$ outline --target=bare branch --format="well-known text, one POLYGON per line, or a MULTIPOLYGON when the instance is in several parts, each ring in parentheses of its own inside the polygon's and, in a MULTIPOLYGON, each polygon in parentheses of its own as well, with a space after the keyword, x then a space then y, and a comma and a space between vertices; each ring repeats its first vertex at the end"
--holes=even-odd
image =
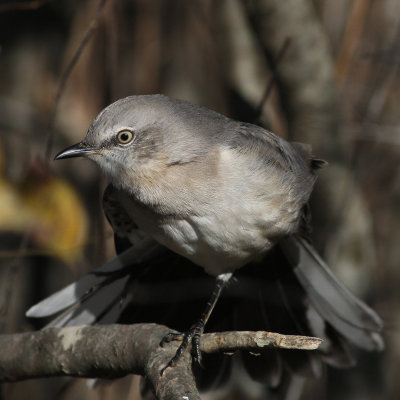
POLYGON ((272 332, 258 331, 256 332, 248 331, 212 333, 202 335, 201 342, 201 351, 208 354, 219 352, 230 352, 238 350, 244 350, 254 352, 263 347, 272 347, 288 349, 309 350, 316 350, 322 342, 322 339, 313 337, 294 335, 286 335, 272 332))
MULTIPOLYGON (((116 325, 68 327, 64 328, 50 328, 39 331, 18 334, 0 335, 0 346, 3 350, 0 354, 0 382, 8 382, 34 378, 54 376, 71 376, 93 378, 116 378, 132 373, 146 376, 153 388, 158 399, 181 399, 185 397, 192 399, 200 399, 192 373, 190 352, 186 352, 174 368, 168 368, 161 377, 159 372, 175 353, 178 343, 172 343, 160 348, 160 341, 171 330, 164 326, 153 324, 116 325)), ((201 351, 206 353, 231 352, 238 350, 257 352, 263 347, 274 347, 309 350, 317 349, 322 339, 301 336, 287 335, 268 332, 245 332, 205 333, 201 340, 201 351)))
POLYGON ((84 49, 98 27, 100 17, 101 17, 103 9, 106 4, 107 0, 100 0, 98 7, 94 16, 89 25, 89 26, 82 39, 72 58, 68 64, 60 79, 60 80, 55 98, 53 109, 49 119, 48 126, 48 130, 45 144, 45 148, 44 157, 47 162, 49 161, 53 143, 54 129, 54 122, 57 111, 58 104, 62 95, 67 81, 70 76, 72 71, 80 57, 84 49))
POLYGON ((3 4, 0 5, 0 12, 12 11, 19 10, 35 10, 39 8, 52 1, 53 0, 35 0, 37 1, 32 1, 20 2, 16 3, 16 1, 3 4))
POLYGON ((280 49, 272 67, 272 74, 259 104, 256 109, 256 119, 260 119, 264 105, 273 89, 275 81, 277 77, 277 72, 278 66, 280 62, 283 58, 286 52, 289 47, 292 40, 292 37, 287 37, 283 43, 281 49, 280 49))
POLYGON ((174 368, 168 368, 161 377, 160 370, 172 357, 175 353, 177 345, 159 346, 160 341, 171 330, 166 327, 154 324, 129 325, 87 326, 60 328, 50 328, 39 331, 19 334, 0 335, 0 373, 0 382, 8 382, 34 378, 56 376, 71 376, 93 378, 117 378, 132 373, 146 376, 153 388, 158 399, 181 399, 186 396, 193 400, 200 399, 191 370, 191 356, 187 351, 174 368))
POLYGON ((334 86, 333 62, 330 53, 327 38, 319 22, 311 1, 305 0, 260 0, 246 1, 242 0, 259 41, 269 58, 273 59, 282 49, 282 45, 288 37, 292 38, 289 49, 285 50, 285 55, 280 59, 279 66, 275 71, 275 82, 279 90, 283 109, 287 116, 289 131, 289 137, 306 143, 312 143, 314 151, 321 156, 331 160, 335 157, 336 153, 342 154, 337 139, 337 101, 334 86))

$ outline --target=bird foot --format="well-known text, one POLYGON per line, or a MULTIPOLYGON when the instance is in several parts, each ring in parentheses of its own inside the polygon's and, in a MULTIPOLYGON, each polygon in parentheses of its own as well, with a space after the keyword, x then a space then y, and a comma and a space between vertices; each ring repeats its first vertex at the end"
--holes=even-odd
POLYGON ((194 361, 198 363, 202 366, 201 360, 202 358, 200 348, 200 337, 204 329, 204 325, 203 321, 198 321, 198 323, 192 325, 188 331, 184 333, 169 333, 161 340, 160 345, 163 346, 167 343, 174 341, 182 341, 175 354, 162 370, 160 372, 160 376, 162 376, 165 370, 170 367, 176 365, 176 364, 190 343, 192 344, 192 356, 194 361))

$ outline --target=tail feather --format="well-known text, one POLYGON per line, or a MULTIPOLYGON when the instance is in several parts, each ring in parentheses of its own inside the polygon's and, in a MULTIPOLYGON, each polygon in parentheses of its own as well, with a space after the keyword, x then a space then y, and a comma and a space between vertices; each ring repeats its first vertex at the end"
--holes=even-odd
MULTIPOLYGON (((271 349, 261 351, 259 356, 242 353, 243 364, 251 377, 275 387, 285 379, 287 370, 301 376, 320 376, 324 362, 337 367, 347 367, 355 364, 348 341, 369 350, 382 349, 383 343, 379 333, 382 323, 378 316, 367 306, 350 293, 333 275, 311 246, 301 238, 294 236, 286 239, 268 253, 262 263, 254 263, 238 270, 233 281, 225 290, 207 325, 207 331, 252 330, 268 330, 288 334, 299 334, 322 337, 324 341, 320 349, 314 352, 287 351, 271 349)), ((164 249, 160 258, 161 245, 144 240, 75 283, 60 291, 28 310, 27 315, 35 317, 49 316, 61 312, 48 326, 56 327, 95 323, 110 323, 118 320, 123 323, 150 322, 160 323, 181 331, 186 329, 203 309, 212 289, 213 279, 183 257, 164 249)), ((222 375, 220 382, 224 383, 229 375, 231 359, 224 359, 224 369, 217 369, 222 357, 210 356, 208 362, 210 370, 200 372, 208 375, 199 378, 204 386, 209 387, 218 370, 222 375)))
POLYGON ((51 316, 70 307, 74 304, 81 301, 91 294, 94 289, 108 284, 110 275, 115 274, 119 271, 123 271, 127 267, 132 268, 135 264, 138 265, 143 262, 156 255, 162 247, 153 240, 147 238, 142 240, 138 245, 129 248, 114 258, 104 264, 93 273, 86 275, 79 280, 69 285, 38 303, 27 310, 26 316, 38 318, 51 316))
POLYGON ((56 327, 77 326, 87 324, 101 323, 103 324, 117 321, 120 315, 123 311, 125 307, 125 303, 121 301, 124 292, 130 276, 125 276, 95 291, 89 296, 73 305, 67 309, 60 315, 49 323, 46 327, 56 327))
POLYGON ((303 238, 292 236, 281 241, 280 245, 293 269, 296 276, 307 293, 313 306, 319 314, 352 343, 368 350, 381 350, 384 346, 383 341, 379 333, 382 328, 382 322, 378 315, 364 303, 353 295, 330 271, 326 265, 313 248, 303 238))
POLYGON ((306 316, 310 330, 313 336, 323 339, 323 341, 319 348, 321 355, 321 359, 328 364, 337 368, 348 368, 354 366, 356 362, 351 350, 349 343, 343 337, 339 332, 332 328, 330 324, 325 321, 323 317, 319 314, 311 304, 308 304, 306 316))
POLYGON ((352 367, 356 365, 356 359, 352 352, 351 346, 347 340, 338 332, 333 329, 329 324, 325 329, 326 337, 325 341, 330 343, 329 344, 326 349, 322 348, 321 351, 322 355, 322 359, 329 365, 333 367, 340 368, 348 368, 352 367))

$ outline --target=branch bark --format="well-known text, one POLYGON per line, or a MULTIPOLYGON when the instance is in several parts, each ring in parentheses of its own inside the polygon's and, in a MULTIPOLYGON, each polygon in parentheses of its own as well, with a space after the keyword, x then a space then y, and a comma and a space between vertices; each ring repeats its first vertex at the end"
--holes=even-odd
MULTIPOLYGON (((187 397, 193 400, 200 399, 192 372, 190 351, 185 353, 174 368, 168 368, 161 377, 159 372, 175 353, 178 343, 170 343, 161 348, 160 341, 171 330, 164 326, 152 324, 117 325, 87 326, 60 328, 48 328, 40 331, 15 334, 0 335, 0 382, 9 382, 34 378, 56 376, 67 376, 111 379, 133 373, 146 376, 151 384, 158 399, 181 399, 187 397)), ((203 335, 201 339, 201 351, 206 353, 229 352, 244 350, 255 352, 263 347, 274 347, 309 350, 317 349, 322 340, 317 338, 289 335, 267 332, 244 332, 211 333, 203 335)))

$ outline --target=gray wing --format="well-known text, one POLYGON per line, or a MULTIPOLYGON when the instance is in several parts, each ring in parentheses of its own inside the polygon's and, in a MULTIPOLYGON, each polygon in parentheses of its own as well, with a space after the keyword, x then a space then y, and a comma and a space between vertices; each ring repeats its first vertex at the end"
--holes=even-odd
POLYGON ((314 170, 320 168, 327 163, 323 160, 315 158, 312 154, 310 145, 296 142, 289 142, 259 126, 247 123, 238 122, 234 130, 234 133, 230 140, 230 146, 241 151, 251 151, 255 157, 260 157, 262 162, 272 164, 284 170, 288 170, 296 174, 306 175, 313 174, 314 170))
POLYGON ((110 183, 106 188, 103 195, 103 208, 105 215, 113 230, 117 254, 131 246, 135 246, 145 240, 150 238, 145 233, 138 228, 136 224, 125 210, 122 205, 119 199, 119 191, 110 183))
MULTIPOLYGON (((230 139, 229 146, 236 152, 242 155, 246 161, 246 167, 256 175, 263 176, 266 182, 271 182, 272 187, 267 188, 270 190, 280 190, 290 195, 299 210, 305 206, 308 201, 312 191, 316 178, 315 170, 323 165, 324 162, 313 157, 311 153, 311 147, 307 145, 299 143, 291 143, 258 126, 245 123, 237 123, 235 130, 230 139)), ((260 183, 256 184, 260 187, 260 183)))

